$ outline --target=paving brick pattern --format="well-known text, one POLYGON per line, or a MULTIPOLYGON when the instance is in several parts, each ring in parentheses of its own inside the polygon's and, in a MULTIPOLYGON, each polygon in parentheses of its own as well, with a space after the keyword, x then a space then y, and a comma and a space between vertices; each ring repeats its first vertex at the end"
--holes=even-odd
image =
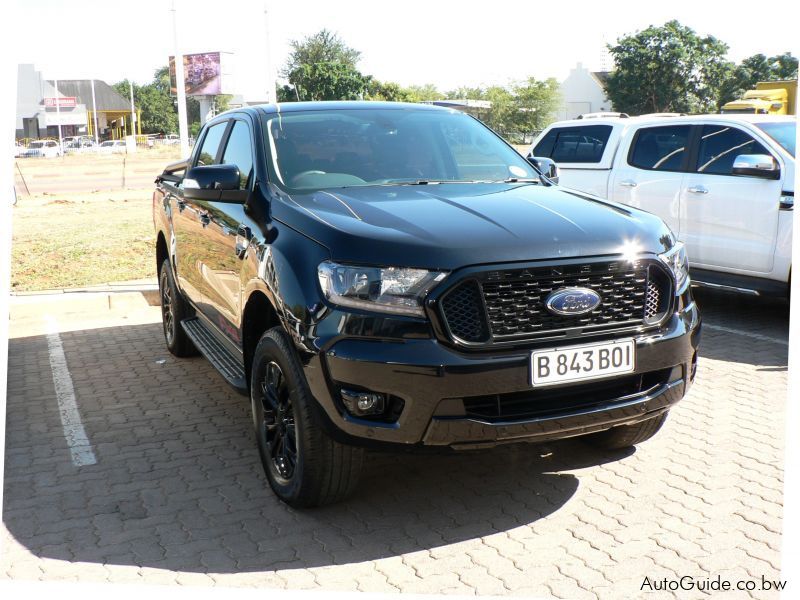
MULTIPOLYGON (((6 452, 0 578, 374 591, 551 596, 561 598, 659 598, 673 595, 640 592, 643 580, 720 577, 729 581, 779 579, 780 561, 783 442, 787 352, 788 309, 724 296, 701 295, 700 302, 707 323, 760 333, 761 339, 709 329, 705 332, 696 383, 690 395, 674 409, 660 434, 634 451, 601 454, 574 439, 542 446, 524 444, 480 452, 444 455, 372 454, 357 497, 344 504, 311 511, 296 511, 275 500, 267 486, 253 443, 248 400, 232 391, 203 359, 175 359, 165 352, 158 322, 61 333, 83 423, 99 462, 79 469, 72 464, 59 418, 44 336, 20 336, 10 341, 6 452)), ((726 594, 725 598, 776 598, 777 593, 757 591, 726 594)))

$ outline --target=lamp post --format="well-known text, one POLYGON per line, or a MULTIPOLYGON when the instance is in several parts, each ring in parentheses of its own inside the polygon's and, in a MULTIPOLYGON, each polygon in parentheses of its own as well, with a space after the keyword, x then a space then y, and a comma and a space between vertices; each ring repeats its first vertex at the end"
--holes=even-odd
POLYGON ((181 156, 185 157, 189 155, 188 133, 185 90, 183 56, 179 51, 176 0, 172 0, 172 8, 173 36, 177 99, 181 156))
POLYGON ((54 79, 55 99, 57 119, 57 124, 59 144, 59 148, 63 154, 63 149, 62 130, 60 116, 60 101, 58 87, 58 83, 57 79, 54 79))
POLYGON ((95 92, 94 78, 91 81, 92 107, 94 127, 94 132, 95 144, 99 145, 98 119, 97 114, 95 92))

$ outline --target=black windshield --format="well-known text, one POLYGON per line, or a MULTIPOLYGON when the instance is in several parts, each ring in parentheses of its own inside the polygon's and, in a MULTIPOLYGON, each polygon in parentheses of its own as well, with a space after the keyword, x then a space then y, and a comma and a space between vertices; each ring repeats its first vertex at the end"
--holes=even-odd
POLYGON ((539 176, 523 157, 490 130, 469 115, 453 111, 378 108, 374 109, 336 109, 275 114, 266 116, 266 142, 272 156, 269 167, 271 175, 278 184, 290 190, 303 190, 403 183, 477 181, 499 181, 511 178, 525 179, 539 176))

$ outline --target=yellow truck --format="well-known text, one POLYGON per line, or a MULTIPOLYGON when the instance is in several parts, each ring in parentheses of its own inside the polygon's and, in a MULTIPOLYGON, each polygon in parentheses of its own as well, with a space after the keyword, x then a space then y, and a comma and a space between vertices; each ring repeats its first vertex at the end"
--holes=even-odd
POLYGON ((737 113, 742 114, 762 114, 791 115, 795 114, 798 80, 789 80, 767 81, 757 83, 755 89, 746 91, 741 99, 734 100, 721 107, 721 114, 737 113))

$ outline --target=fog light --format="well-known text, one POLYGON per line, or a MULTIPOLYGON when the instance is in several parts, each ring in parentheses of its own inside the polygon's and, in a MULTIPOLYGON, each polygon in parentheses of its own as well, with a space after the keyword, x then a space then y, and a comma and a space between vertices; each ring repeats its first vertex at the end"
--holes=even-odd
POLYGON ((376 415, 381 414, 385 411, 386 405, 385 398, 383 394, 342 389, 340 393, 343 402, 347 410, 351 415, 358 416, 376 415))

